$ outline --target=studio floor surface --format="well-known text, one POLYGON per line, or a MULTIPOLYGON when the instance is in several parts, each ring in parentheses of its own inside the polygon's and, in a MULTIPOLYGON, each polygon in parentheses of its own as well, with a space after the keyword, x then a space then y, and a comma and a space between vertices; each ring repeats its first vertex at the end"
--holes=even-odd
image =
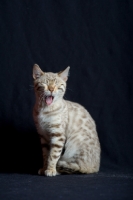
POLYGON ((62 175, 54 177, 46 177, 35 175, 28 174, 6 173, 0 173, 0 200, 19 200, 24 199, 29 200, 58 199, 73 199, 88 200, 86 199, 93 200, 133 200, 133 174, 121 173, 105 173, 101 172, 97 174, 85 175, 62 175))

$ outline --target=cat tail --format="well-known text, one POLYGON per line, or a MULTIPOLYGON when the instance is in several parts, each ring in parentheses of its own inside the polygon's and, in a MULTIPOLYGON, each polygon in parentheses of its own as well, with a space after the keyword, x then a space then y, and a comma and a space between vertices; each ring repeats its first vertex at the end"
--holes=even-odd
POLYGON ((79 165, 77 163, 73 163, 64 161, 59 161, 57 165, 57 171, 62 174, 77 174, 81 173, 80 170, 79 165))

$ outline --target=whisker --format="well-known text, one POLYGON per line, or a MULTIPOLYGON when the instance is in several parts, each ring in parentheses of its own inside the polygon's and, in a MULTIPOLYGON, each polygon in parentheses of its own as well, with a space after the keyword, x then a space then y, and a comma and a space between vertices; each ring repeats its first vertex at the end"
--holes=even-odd
POLYGON ((40 106, 43 100, 44 102, 45 97, 45 93, 44 92, 40 94, 39 101, 40 106))
POLYGON ((41 98, 45 96, 45 94, 43 92, 40 96, 41 98))
POLYGON ((66 100, 68 100, 65 95, 64 98, 66 100))
POLYGON ((34 88, 34 85, 28 85, 33 88, 34 88))
POLYGON ((73 92, 72 89, 71 89, 67 87, 66 89, 67 89, 73 92))
POLYGON ((28 91, 33 90, 33 88, 32 88, 28 89, 25 90, 28 91))
POLYGON ((30 88, 25 91, 29 91, 34 89, 34 86, 32 85, 28 85, 32 88, 30 88))
POLYGON ((41 97, 39 103, 40 105, 44 99, 45 98, 41 97))

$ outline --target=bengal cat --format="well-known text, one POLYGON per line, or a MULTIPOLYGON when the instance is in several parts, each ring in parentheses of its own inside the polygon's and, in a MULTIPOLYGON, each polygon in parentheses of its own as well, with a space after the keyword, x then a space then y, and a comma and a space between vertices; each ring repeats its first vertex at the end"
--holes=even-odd
POLYGON ((70 67, 67 67, 64 71, 57 73, 47 72, 43 72, 36 63, 33 67, 34 88, 35 92, 36 100, 33 111, 33 116, 37 131, 39 135, 42 148, 43 164, 43 168, 38 171, 39 175, 54 176, 63 173, 93 173, 99 171, 100 161, 100 145, 96 129, 96 126, 94 121, 87 110, 82 106, 80 104, 69 101, 63 99, 66 89, 66 84, 70 67))

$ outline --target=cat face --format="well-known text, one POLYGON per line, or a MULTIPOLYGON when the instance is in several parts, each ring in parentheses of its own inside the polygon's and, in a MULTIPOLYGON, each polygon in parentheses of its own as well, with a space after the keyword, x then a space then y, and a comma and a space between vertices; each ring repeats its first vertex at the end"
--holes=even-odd
POLYGON ((45 73, 41 70, 39 66, 35 64, 33 67, 33 72, 34 84, 35 92, 41 103, 43 101, 48 106, 55 102, 56 101, 62 98, 63 98, 66 88, 66 82, 68 77, 69 67, 67 67, 64 71, 57 73, 53 73, 51 72, 45 73))

